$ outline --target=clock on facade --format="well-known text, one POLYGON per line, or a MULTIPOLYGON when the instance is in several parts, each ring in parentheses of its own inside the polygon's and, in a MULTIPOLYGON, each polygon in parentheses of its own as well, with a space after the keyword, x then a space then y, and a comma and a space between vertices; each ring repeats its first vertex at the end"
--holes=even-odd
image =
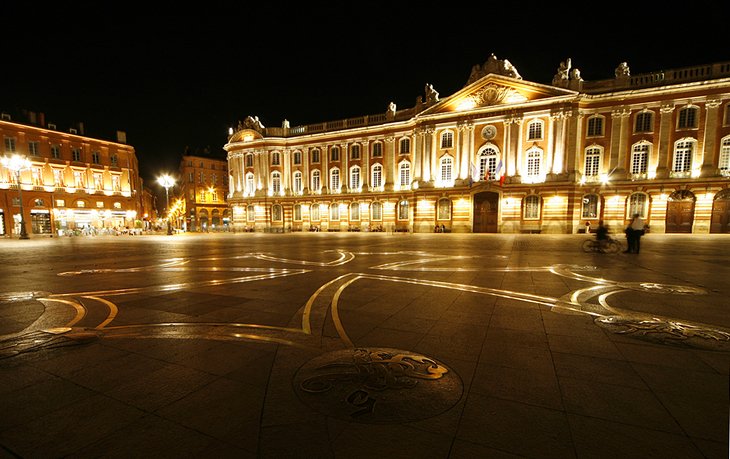
POLYGON ((487 140, 491 140, 492 139, 496 136, 496 131, 497 133, 496 127, 492 125, 486 125, 482 130, 482 137, 487 140))

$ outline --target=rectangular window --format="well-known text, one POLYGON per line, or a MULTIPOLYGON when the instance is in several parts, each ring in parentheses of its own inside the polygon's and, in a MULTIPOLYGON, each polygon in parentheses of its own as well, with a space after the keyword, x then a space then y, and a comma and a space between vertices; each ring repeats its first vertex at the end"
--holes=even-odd
POLYGON ((63 170, 61 169, 53 169, 54 180, 54 184, 56 187, 60 187, 64 186, 63 175, 63 170))
POLYGON ((527 159, 527 176, 534 178, 540 176, 541 162, 541 158, 542 156, 540 152, 529 152, 527 159))
POLYGON ((54 144, 52 145, 51 146, 51 153, 53 158, 55 159, 59 159, 61 155, 61 149, 60 145, 54 144))
POLYGON ((587 136, 603 136, 603 117, 595 116, 588 119, 587 136))
POLYGON ((641 133, 652 132, 652 112, 643 112, 636 115, 635 126, 635 133, 641 133))
POLYGON ((65 200, 61 199, 56 199, 55 204, 56 207, 65 207, 65 200))
POLYGON ((37 141, 30 141, 29 143, 28 141, 28 146, 29 154, 32 156, 37 156, 40 154, 39 147, 39 142, 37 141))
POLYGON ((96 201, 96 207, 99 208, 103 208, 104 206, 104 202, 102 201, 96 201))
POLYGON ((543 134, 542 133, 542 122, 538 121, 534 121, 529 124, 528 129, 528 140, 538 140, 542 139, 543 134))
POLYGON ((360 158, 360 149, 359 145, 353 145, 351 148, 351 159, 354 160, 359 160, 360 158))
POLYGON ((383 153, 383 144, 379 142, 373 144, 373 150, 372 156, 375 157, 382 157, 383 153))
POLYGON ((530 195, 525 198, 524 203, 524 219, 539 219, 540 205, 540 200, 539 196, 535 195, 530 195))
POLYGON ((586 154, 585 163, 585 175, 590 177, 594 177, 599 175, 600 167, 600 150, 594 148, 588 150, 586 154))
POLYGON ((112 167, 118 167, 118 156, 116 155, 111 155, 110 158, 110 162, 112 167))
POLYGON ((451 132, 444 132, 441 137, 441 148, 444 149, 452 148, 453 146, 453 133, 451 132))
POLYGON ((9 153, 12 153, 16 151, 16 139, 11 137, 5 137, 5 151, 9 153))
POLYGON ((92 163, 95 164, 100 164, 100 154, 98 151, 94 151, 93 153, 92 151, 92 163))
POLYGON ((676 147, 674 158, 673 167, 673 172, 686 172, 690 171, 693 147, 693 142, 679 142, 676 147))
POLYGON ((380 165, 376 165, 373 169, 372 176, 372 180, 371 182, 373 187, 378 188, 382 186, 382 168, 380 165))
POLYGON ((81 150, 77 147, 72 147, 72 161, 78 162, 81 161, 81 150))
POLYGON ((693 107, 688 107, 683 109, 679 111, 678 128, 680 129, 695 128, 697 121, 697 109, 693 107))
POLYGON ((330 154, 331 158, 330 157, 331 161, 339 161, 339 148, 335 147, 334 146, 331 150, 330 154))
POLYGON ((410 139, 406 138, 400 140, 400 154, 406 154, 410 153, 410 139))
POLYGON ((318 150, 314 150, 313 149, 311 158, 312 163, 319 163, 320 161, 320 151, 318 150))
POLYGON ((371 204, 371 211, 372 217, 371 215, 372 220, 382 220, 382 204, 378 202, 375 202, 371 204))
POLYGON ((310 211, 310 215, 312 220, 315 221, 319 221, 320 219, 320 205, 316 203, 311 206, 310 211))

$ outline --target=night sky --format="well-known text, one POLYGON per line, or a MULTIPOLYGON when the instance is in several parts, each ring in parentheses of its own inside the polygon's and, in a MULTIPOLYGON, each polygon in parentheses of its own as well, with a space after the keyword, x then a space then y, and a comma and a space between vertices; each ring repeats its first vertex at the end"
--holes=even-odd
POLYGON ((47 121, 66 131, 74 122, 83 122, 86 135, 115 141, 117 129, 127 132, 127 142, 135 147, 145 183, 154 189, 156 177, 164 172, 176 172, 183 152, 204 153, 223 158, 228 129, 252 114, 266 126, 280 126, 284 118, 293 126, 385 112, 391 100, 401 109, 413 106, 429 82, 444 98, 464 87, 473 65, 484 63, 491 54, 511 62, 524 79, 549 85, 561 61, 570 58, 585 80, 612 78, 617 64, 626 60, 633 74, 730 60, 723 18, 727 18, 727 4, 691 2, 699 13, 672 10, 663 2, 627 2, 630 14, 612 1, 613 12, 598 9, 600 5, 569 2, 504 2, 492 7, 492 2, 358 2, 306 3, 306 9, 286 2, 267 2, 267 6, 251 6, 251 2, 239 2, 236 9, 198 3, 188 12, 177 3, 170 3, 165 14, 107 8, 103 13, 66 5, 54 8, 25 1, 3 6, 0 84, 0 110, 9 111, 24 109, 44 113, 47 121), (661 16, 636 10, 641 3, 662 8, 661 16))

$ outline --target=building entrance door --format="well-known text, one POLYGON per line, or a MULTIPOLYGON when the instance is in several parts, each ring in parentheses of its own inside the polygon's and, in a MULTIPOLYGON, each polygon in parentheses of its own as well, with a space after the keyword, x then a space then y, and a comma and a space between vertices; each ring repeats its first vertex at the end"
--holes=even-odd
POLYGON ((669 198, 667 205, 665 233, 691 233, 692 229, 695 203, 695 198, 694 194, 687 190, 681 190, 673 193, 669 198))
POLYGON ((473 233, 498 233, 499 194, 495 192, 482 192, 474 195, 473 204, 473 233))
POLYGON ((730 233, 730 189, 726 189, 716 195, 713 203, 710 229, 710 233, 730 233))

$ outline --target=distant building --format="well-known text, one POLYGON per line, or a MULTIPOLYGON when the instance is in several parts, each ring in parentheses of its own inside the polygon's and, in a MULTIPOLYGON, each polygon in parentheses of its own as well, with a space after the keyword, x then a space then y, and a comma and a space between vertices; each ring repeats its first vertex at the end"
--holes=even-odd
POLYGON ((200 151, 195 154, 184 154, 181 160, 179 168, 179 199, 170 205, 174 209, 176 216, 175 220, 177 228, 195 232, 225 231, 229 230, 229 210, 226 198, 228 191, 228 183, 227 162, 224 158, 224 153, 218 159, 205 151, 200 151))
MULTIPOLYGON (((83 124, 79 124, 65 131, 46 121, 43 113, 25 112, 21 114, 2 113, 0 120, 0 137, 3 143, 0 157, 24 156, 30 162, 30 166, 20 171, 19 179, 21 190, 18 190, 18 178, 12 170, 0 165, 0 235, 18 235, 20 231, 20 195, 27 233, 31 236, 78 234, 93 234, 116 228, 137 228, 141 227, 142 206, 141 193, 142 181, 138 173, 138 163, 134 148, 120 140, 110 141, 85 136, 83 124)), ((118 137, 124 140, 124 132, 118 132, 118 137)))
POLYGON ((561 63, 552 82, 545 84, 524 80, 513 65, 492 55, 484 64, 474 66, 464 88, 443 98, 429 83, 413 107, 399 109, 392 103, 379 114, 299 126, 265 127, 257 117, 249 117, 232 130, 227 143, 230 197, 234 228, 250 227, 258 231, 366 231, 371 230, 433 232, 437 228, 455 232, 502 233, 536 232, 551 233, 577 233, 602 219, 619 233, 635 212, 647 219, 652 232, 683 233, 730 233, 730 62, 631 75, 628 64, 620 63, 609 80, 584 81, 569 59, 561 63))

